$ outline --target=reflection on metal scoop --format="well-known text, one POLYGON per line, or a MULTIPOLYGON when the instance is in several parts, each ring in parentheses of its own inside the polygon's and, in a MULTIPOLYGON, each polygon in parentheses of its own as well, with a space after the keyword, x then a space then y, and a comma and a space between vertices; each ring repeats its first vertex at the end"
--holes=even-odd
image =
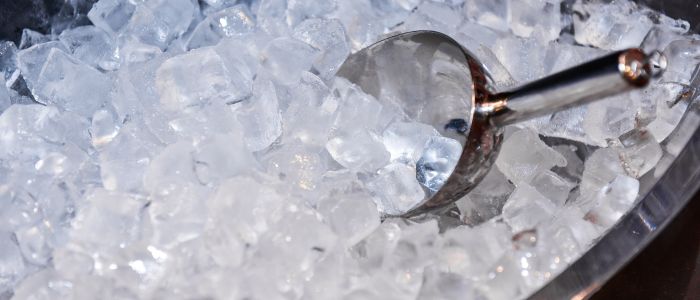
POLYGON ((400 212, 384 212, 388 216, 410 217, 443 208, 459 199, 475 187, 488 172, 495 160, 502 141, 502 128, 506 125, 580 105, 609 96, 646 86, 652 76, 658 74, 657 70, 653 70, 648 56, 638 49, 630 49, 614 52, 605 56, 508 91, 496 92, 492 90, 490 76, 478 59, 453 39, 442 33, 431 31, 416 31, 396 35, 380 41, 350 56, 340 68, 338 74, 361 87, 365 92, 374 96, 384 104, 398 107, 407 118, 434 126, 443 135, 462 142, 463 150, 455 166, 440 166, 447 174, 437 187, 433 181, 428 185, 420 175, 418 179, 428 192, 425 199, 408 210, 400 212))

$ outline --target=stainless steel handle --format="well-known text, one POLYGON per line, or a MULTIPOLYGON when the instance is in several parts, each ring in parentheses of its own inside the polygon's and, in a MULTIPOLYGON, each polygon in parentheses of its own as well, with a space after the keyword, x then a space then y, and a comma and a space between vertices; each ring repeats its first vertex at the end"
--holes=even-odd
POLYGON ((508 91, 498 93, 492 96, 493 101, 478 108, 478 112, 488 114, 493 126, 503 126, 580 105, 609 96, 645 86, 650 82, 652 71, 648 56, 638 49, 634 48, 611 53, 605 56, 508 91))

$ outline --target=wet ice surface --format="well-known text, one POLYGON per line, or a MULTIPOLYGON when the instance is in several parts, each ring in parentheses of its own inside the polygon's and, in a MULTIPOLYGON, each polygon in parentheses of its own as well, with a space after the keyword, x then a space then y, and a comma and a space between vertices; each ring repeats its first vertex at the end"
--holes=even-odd
MULTIPOLYGON (((679 151, 664 144, 687 108, 693 73, 700 59, 697 38, 686 35, 688 23, 658 15, 621 0, 605 6, 586 2, 567 7, 555 0, 534 2, 394 0, 375 1, 189 0, 100 0, 86 16, 95 26, 75 27, 81 20, 63 21, 48 36, 26 29, 19 45, 0 43, 0 150, 0 299, 150 299, 154 298, 273 299, 507 299, 526 297, 580 256, 635 203, 640 188, 639 177, 652 175, 665 153, 679 151), (382 92, 363 90, 334 74, 347 56, 390 32, 430 28, 448 33, 483 60, 497 87, 509 86, 552 73, 612 50, 632 46, 662 50, 669 56, 668 71, 649 88, 506 128, 504 146, 495 166, 477 188, 455 204, 451 217, 413 221, 381 218, 381 214, 404 211, 440 187, 459 156, 461 144, 447 137, 440 121, 467 107, 451 97, 462 81, 433 81, 434 76, 461 72, 443 61, 422 65, 423 74, 389 59, 377 61, 382 68, 407 77, 380 77, 382 92), (426 106, 427 101, 442 97, 456 106, 426 106)), ((416 54, 417 62, 432 61, 416 54)))

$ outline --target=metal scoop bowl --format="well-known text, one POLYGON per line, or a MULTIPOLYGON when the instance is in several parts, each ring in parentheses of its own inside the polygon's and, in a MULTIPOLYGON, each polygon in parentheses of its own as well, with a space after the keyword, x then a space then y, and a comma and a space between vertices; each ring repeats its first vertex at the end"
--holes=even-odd
POLYGON ((385 217, 412 217, 444 208, 468 193, 482 180, 494 163, 502 143, 504 126, 580 105, 634 89, 645 87, 652 77, 660 72, 645 53, 635 48, 615 52, 569 69, 509 90, 498 92, 493 90, 491 78, 487 70, 473 54, 447 35, 432 31, 414 31, 393 36, 380 41, 350 56, 339 69, 338 75, 351 81, 386 105, 392 105, 402 110, 408 118, 434 126, 442 135, 459 141, 463 146, 461 155, 455 165, 437 165, 435 171, 448 174, 441 180, 418 178, 426 193, 426 198, 405 211, 384 211, 385 217))

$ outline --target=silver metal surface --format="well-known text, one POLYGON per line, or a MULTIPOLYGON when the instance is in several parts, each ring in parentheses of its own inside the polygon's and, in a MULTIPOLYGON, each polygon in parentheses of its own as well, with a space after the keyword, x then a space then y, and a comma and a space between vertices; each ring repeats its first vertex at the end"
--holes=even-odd
POLYGON ((646 55, 638 49, 630 49, 616 52, 506 92, 496 93, 491 88, 489 75, 478 59, 453 39, 442 33, 431 31, 416 31, 396 35, 380 41, 350 56, 338 71, 339 75, 360 86, 363 90, 379 99, 388 98, 386 105, 398 106, 409 116, 432 125, 443 134, 462 142, 463 150, 458 162, 451 174, 440 188, 407 212, 389 216, 412 217, 441 209, 456 201, 473 189, 483 178, 494 163, 502 141, 502 126, 586 103, 647 85, 652 74, 650 65, 646 55), (413 87, 424 82, 431 77, 445 77, 448 84, 428 86, 422 89, 413 87), (434 59, 442 60, 453 68, 434 73, 434 59), (463 125, 452 131, 454 123, 463 125), (381 97, 387 92, 392 97, 381 97))

